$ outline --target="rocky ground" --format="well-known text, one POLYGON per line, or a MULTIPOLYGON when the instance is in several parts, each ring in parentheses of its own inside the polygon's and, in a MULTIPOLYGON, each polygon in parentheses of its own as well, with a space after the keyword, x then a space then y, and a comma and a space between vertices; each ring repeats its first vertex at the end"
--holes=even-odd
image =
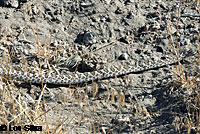
MULTIPOLYGON (((0 58, 5 62, 14 66, 27 67, 32 67, 38 71, 40 67, 44 70, 57 69, 62 73, 72 74, 76 70, 83 72, 96 70, 113 65, 118 66, 133 65, 168 57, 175 57, 171 43, 176 46, 178 40, 180 54, 193 53, 199 48, 200 14, 199 1, 183 1, 179 9, 179 1, 171 0, 156 1, 116 0, 94 0, 96 1, 74 0, 70 1, 64 0, 4 0, 0 2, 0 40, 1 42, 0 47, 1 57, 3 57, 5 52, 11 58, 0 58)), ((44 131, 70 133, 160 133, 188 133, 187 126, 176 120, 185 112, 186 114, 184 102, 177 95, 175 83, 177 70, 175 65, 145 72, 134 74, 130 74, 123 77, 101 80, 80 85, 63 86, 49 85, 32 85, 24 83, 10 84, 1 81, 2 88, 1 95, 5 88, 12 89, 15 97, 22 96, 22 100, 26 102, 29 109, 33 109, 38 106, 38 101, 41 107, 37 112, 41 121, 28 119, 26 117, 20 117, 21 121, 17 121, 18 124, 29 123, 37 125, 42 125, 44 131), (41 93, 44 98, 42 102, 41 93)), ((196 64, 183 64, 183 69, 189 79, 197 75, 200 67, 196 64)), ((192 132, 197 133, 195 125, 190 128, 192 132)), ((2 98, 0 96, 2 102, 8 102, 2 98)), ((9 117, 8 122, 13 118, 9 117)), ((2 119, 0 123, 5 123, 2 119)))

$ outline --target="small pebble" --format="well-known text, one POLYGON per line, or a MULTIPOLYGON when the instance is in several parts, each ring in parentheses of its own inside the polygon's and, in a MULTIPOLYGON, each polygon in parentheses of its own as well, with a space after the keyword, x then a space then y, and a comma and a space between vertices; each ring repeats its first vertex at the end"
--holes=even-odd
POLYGON ((43 69, 47 69, 49 67, 45 64, 43 64, 42 67, 43 69))
POLYGON ((8 13, 6 13, 5 18, 6 19, 10 18, 12 16, 8 13))
POLYGON ((151 19, 152 18, 159 18, 160 15, 159 12, 150 12, 149 14, 148 12, 147 18, 151 19))
POLYGON ((153 53, 152 52, 151 50, 147 50, 143 53, 148 55, 153 53))
POLYGON ((83 37, 83 42, 86 44, 93 44, 97 42, 96 38, 96 34, 92 32, 86 32, 83 37))
POLYGON ((24 55, 29 55, 29 53, 27 49, 24 49, 23 51, 24 55))
POLYGON ((140 49, 136 49, 135 53, 138 54, 140 54, 142 51, 140 49))
POLYGON ((164 50, 163 49, 161 46, 156 46, 156 52, 161 52, 162 54, 164 50))
POLYGON ((118 7, 116 11, 114 12, 117 14, 124 14, 125 13, 125 9, 124 11, 123 8, 118 7))
POLYGON ((84 3, 80 3, 80 6, 86 8, 90 7, 95 6, 95 3, 86 3, 82 2, 84 3))
POLYGON ((122 53, 119 57, 118 59, 121 60, 127 60, 129 56, 128 55, 127 53, 122 53))
POLYGON ((102 43, 107 43, 108 41, 108 40, 104 38, 102 39, 101 40, 102 43))
POLYGON ((5 0, 3 1, 5 6, 10 7, 16 8, 20 5, 19 4, 18 0, 5 0))

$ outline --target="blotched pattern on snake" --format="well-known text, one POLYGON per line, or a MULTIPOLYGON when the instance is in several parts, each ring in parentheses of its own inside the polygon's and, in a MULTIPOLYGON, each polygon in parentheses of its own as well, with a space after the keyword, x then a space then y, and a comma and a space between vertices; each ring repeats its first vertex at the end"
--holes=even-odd
MULTIPOLYGON (((74 84, 91 81, 98 79, 101 79, 108 78, 131 73, 136 73, 145 71, 153 69, 159 68, 177 63, 177 59, 175 58, 171 59, 159 60, 155 62, 150 62, 141 66, 142 65, 117 67, 112 66, 112 67, 95 71, 91 72, 87 72, 83 73, 75 72, 74 74, 66 76, 67 75, 62 75, 54 73, 55 72, 49 73, 43 73, 45 72, 40 73, 38 72, 36 73, 24 71, 18 71, 11 68, 5 67, 0 67, 0 75, 5 76, 3 77, 10 78, 16 80, 33 83, 37 83, 41 84, 43 81, 43 83, 56 84, 74 84)), ((183 58, 180 58, 180 60, 183 60, 183 58)), ((189 60, 191 60, 190 57, 189 60)))

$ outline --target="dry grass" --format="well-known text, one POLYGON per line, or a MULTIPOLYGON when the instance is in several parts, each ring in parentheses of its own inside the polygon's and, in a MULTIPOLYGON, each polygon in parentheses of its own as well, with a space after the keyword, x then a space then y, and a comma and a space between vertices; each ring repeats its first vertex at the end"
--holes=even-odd
MULTIPOLYGON (((67 106, 72 107, 67 109, 67 113, 60 113, 53 125, 49 123, 49 112, 53 110, 66 111, 65 107, 62 110, 59 106, 55 106, 51 107, 46 104, 45 99, 45 91, 47 88, 45 84, 41 83, 41 92, 37 101, 23 93, 24 92, 21 88, 16 86, 12 80, 8 81, 2 77, 0 80, 0 124, 12 125, 13 126, 33 125, 38 126, 43 126, 43 133, 72 133, 76 131, 81 131, 77 129, 83 124, 89 128, 88 133, 100 133, 100 123, 105 122, 102 115, 98 115, 97 110, 97 102, 95 98, 97 97, 99 88, 94 82, 92 86, 86 86, 84 91, 78 88, 78 86, 73 88, 70 84, 70 89, 66 89, 66 94, 63 94, 61 100, 63 106, 67 106), (94 103, 90 103, 89 99, 94 99, 94 103), (88 94, 92 94, 92 97, 89 98, 88 94)), ((175 118, 174 123, 175 126, 180 132, 183 127, 187 128, 188 133, 191 133, 191 129, 200 130, 200 110, 200 99, 199 88, 200 84, 198 78, 199 80, 199 74, 188 81, 185 75, 184 70, 179 60, 179 49, 178 40, 176 36, 177 43, 175 47, 170 39, 170 44, 174 52, 177 56, 178 61, 177 74, 175 78, 173 88, 177 87, 180 91, 185 88, 191 93, 189 94, 184 94, 187 101, 184 102, 187 108, 187 113, 184 114, 175 118)), ((112 113, 116 112, 115 118, 114 123, 122 108, 126 107, 125 100, 125 95, 122 91, 118 92, 112 87, 108 87, 107 90, 106 102, 111 108, 112 113), (111 104, 118 104, 117 112, 114 108, 113 110, 111 104)), ((36 36, 37 47, 36 52, 31 54, 38 56, 39 60, 40 72, 42 72, 40 63, 41 59, 45 59, 49 66, 48 60, 52 57, 49 56, 53 55, 49 52, 49 43, 45 43, 44 45, 41 45, 39 38, 37 34, 37 26, 36 31, 32 28, 33 32, 36 36)), ((132 109, 135 109, 135 117, 143 117, 143 119, 150 118, 150 114, 147 109, 144 105, 136 105, 134 101, 132 101, 132 109)), ((5 41, 12 40, 12 35, 9 35, 9 30, 3 30, 3 37, 5 41)), ((11 63, 8 53, 5 53, 2 60, 2 63, 11 63)), ((116 125, 113 125, 107 129, 102 128, 102 132, 112 133, 112 130, 116 127, 120 127, 116 125)), ((197 6, 200 2, 199 0, 195 0, 197 6)), ((22 56, 23 62, 26 63, 26 61, 22 56)), ((177 23, 177 34, 178 32, 178 21, 177 23)), ((25 64, 24 68, 27 68, 27 64, 25 64)), ((139 100, 135 101, 139 103, 139 100)), ((180 5, 179 8, 180 11, 180 5)))
MULTIPOLYGON (((38 99, 36 100, 27 94, 26 88, 25 91, 22 87, 18 86, 10 79, 3 76, 2 75, 0 83, 0 93, 1 97, 0 106, 0 124, 4 124, 8 126, 21 126, 22 128, 26 125, 42 126, 43 131, 37 133, 72 133, 76 132, 78 133, 82 131, 85 133, 100 133, 100 122, 106 122, 103 115, 98 115, 98 105, 94 103, 98 103, 97 96, 99 88, 96 83, 92 83, 92 86, 86 86, 85 90, 80 89, 78 86, 73 87, 72 88, 70 84, 69 87, 65 89, 67 90, 66 94, 61 95, 61 99, 62 105, 58 106, 55 101, 54 106, 49 106, 45 101, 45 90, 48 89, 44 83, 41 83, 41 91, 38 99), (89 100, 88 94, 92 94, 93 101, 89 100), (56 120, 50 119, 51 115, 57 117, 56 120), (59 111, 58 115, 51 114, 58 112, 59 111), (82 126, 84 126, 83 130, 79 129, 82 126)), ((49 60, 53 54, 49 50, 49 43, 44 43, 44 45, 41 43, 38 35, 37 28, 32 28, 32 30, 35 35, 36 44, 36 48, 31 51, 32 56, 35 56, 39 59, 38 66, 34 66, 40 73, 42 76, 41 65, 41 61, 45 61, 48 66, 49 64, 48 60, 49 60)), ((125 105, 125 96, 123 92, 117 92, 114 88, 108 87, 106 103, 111 107, 112 103, 119 107, 117 109, 113 108, 111 110, 113 115, 115 112, 115 120, 117 121, 118 116, 125 105)), ((12 65, 12 61, 10 57, 10 53, 4 51, 4 54, 1 60, 1 64, 2 66, 7 64, 12 65)), ((4 41, 9 41, 9 39, 12 35, 12 31, 7 30, 7 28, 1 32, 4 41)), ((101 128, 104 133, 111 133, 115 127, 119 128, 118 124, 114 124, 109 128, 101 128)), ((29 69, 28 64, 23 54, 21 54, 22 61, 24 70, 29 69)), ((30 90, 34 90, 37 86, 32 85, 30 90)), ((22 129, 22 133, 27 133, 27 132, 22 129)), ((143 111, 141 108, 138 112, 139 113, 143 111)))
MULTIPOLYGON (((181 99, 181 103, 183 104, 186 109, 186 112, 184 113, 178 113, 174 120, 173 124, 180 133, 184 130, 188 130, 187 131, 188 134, 193 133, 198 133, 200 130, 200 91, 199 93, 200 82, 199 77, 200 79, 200 73, 198 72, 197 71, 197 75, 192 77, 193 78, 187 79, 190 76, 186 76, 184 72, 187 70, 184 70, 182 65, 180 62, 179 53, 179 49, 178 36, 176 36, 176 48, 173 44, 171 39, 170 41, 170 45, 171 45, 174 52, 176 53, 178 61, 178 65, 176 69, 176 73, 174 83, 175 84, 171 85, 171 88, 178 90, 179 93, 183 91, 183 93, 179 94, 177 97, 181 99)), ((194 63, 192 63, 195 67, 196 63, 197 65, 200 63, 200 59, 198 58, 200 55, 200 50, 198 56, 194 61, 194 63)), ((180 17, 180 10, 182 1, 180 0, 179 0, 178 17, 179 19, 180 17)), ((194 1, 197 7, 200 3, 200 1, 198 0, 196 0, 194 1)), ((177 34, 179 30, 178 27, 179 21, 177 21, 177 34)), ((200 49, 200 44, 199 46, 199 51, 200 49)))

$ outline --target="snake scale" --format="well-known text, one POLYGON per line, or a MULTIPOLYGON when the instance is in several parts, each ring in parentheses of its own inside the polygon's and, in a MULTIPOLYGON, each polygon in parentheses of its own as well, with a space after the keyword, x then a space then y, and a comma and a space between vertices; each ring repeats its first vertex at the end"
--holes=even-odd
MULTIPOLYGON (((33 83, 42 84, 40 83, 58 84, 62 85, 64 84, 68 85, 71 84, 75 84, 92 81, 94 80, 101 79, 109 78, 113 77, 127 74, 132 73, 136 73, 145 71, 159 68, 177 63, 177 58, 173 58, 173 59, 158 60, 158 61, 146 63, 143 65, 128 66, 118 67, 111 66, 110 68, 107 68, 91 72, 87 72, 83 73, 76 72, 71 75, 62 75, 55 73, 43 73, 45 72, 40 73, 36 72, 37 73, 25 71, 18 71, 11 68, 10 69, 7 67, 0 67, 0 75, 7 78, 12 78, 10 79, 16 80, 33 83)), ((184 61, 182 60, 186 58, 180 58, 180 61, 184 61)), ((191 60, 190 57, 189 60, 191 60)))

